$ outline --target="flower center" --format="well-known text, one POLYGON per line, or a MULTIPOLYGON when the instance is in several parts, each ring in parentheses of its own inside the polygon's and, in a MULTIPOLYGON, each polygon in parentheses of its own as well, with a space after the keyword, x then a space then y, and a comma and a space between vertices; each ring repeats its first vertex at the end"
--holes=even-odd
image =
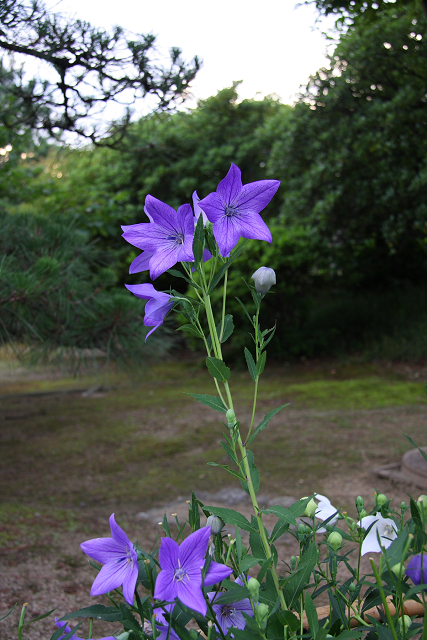
POLYGON ((226 618, 229 619, 236 613, 236 609, 229 604, 227 604, 222 606, 221 611, 221 615, 226 618))
POLYGON ((175 569, 174 576, 174 581, 180 582, 184 580, 186 578, 189 580, 187 571, 181 567, 180 561, 178 558, 178 567, 179 568, 175 569))
POLYGON ((394 530, 392 526, 390 525, 386 525, 385 524, 384 529, 383 537, 390 537, 394 535, 394 530))
POLYGON ((226 205, 224 209, 224 215, 229 218, 230 218, 239 214, 238 208, 232 205, 226 205))
POLYGON ((131 551, 131 549, 128 544, 127 546, 126 544, 126 556, 125 556, 121 558, 116 562, 119 562, 126 561, 127 564, 133 566, 134 562, 131 551))
POLYGON ((167 236, 167 240, 169 240, 173 242, 175 246, 184 244, 184 234, 182 233, 176 233, 175 235, 171 235, 167 236))

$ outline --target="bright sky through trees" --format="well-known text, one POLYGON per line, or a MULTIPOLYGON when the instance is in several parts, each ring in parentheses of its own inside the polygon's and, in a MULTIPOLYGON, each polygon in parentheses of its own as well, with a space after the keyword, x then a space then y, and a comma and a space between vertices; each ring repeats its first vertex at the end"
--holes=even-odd
POLYGON ((190 59, 196 54, 203 59, 203 67, 193 83, 193 93, 196 99, 209 97, 236 80, 243 80, 238 93, 243 98, 259 97, 275 93, 285 102, 292 104, 301 84, 305 84, 309 76, 326 63, 327 41, 320 31, 332 27, 334 19, 324 20, 316 26, 317 11, 311 6, 296 7, 296 0, 218 0, 214 3, 201 0, 119 0, 62 0, 55 2, 51 1, 47 4, 54 11, 60 11, 90 22, 94 25, 108 28, 117 24, 136 33, 157 33, 159 55, 166 54, 170 47, 175 46, 182 48, 185 59, 190 59))

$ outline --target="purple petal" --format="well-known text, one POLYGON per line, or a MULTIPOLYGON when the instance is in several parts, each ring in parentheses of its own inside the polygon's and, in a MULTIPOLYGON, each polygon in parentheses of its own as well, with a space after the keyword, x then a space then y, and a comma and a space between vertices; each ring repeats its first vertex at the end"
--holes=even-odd
POLYGON ((230 204, 234 203, 242 189, 241 170, 234 164, 232 164, 226 176, 219 184, 216 191, 224 203, 230 204))
POLYGON ((202 210, 199 205, 200 198, 198 196, 197 191, 194 191, 192 195, 193 203, 194 214, 197 220, 199 218, 200 214, 202 214, 203 222, 204 226, 205 226, 208 220, 206 215, 202 210))
POLYGON ((194 235, 186 235, 183 244, 178 246, 176 254, 177 262, 194 262, 194 255, 192 246, 194 237, 194 235))
POLYGON ((253 616, 254 614, 249 598, 245 598, 241 600, 234 603, 233 604, 233 608, 236 608, 235 609, 243 612, 250 616, 253 616))
POLYGON ((114 513, 110 516, 109 521, 112 537, 119 545, 120 543, 125 551, 128 546, 134 548, 128 537, 121 527, 115 522, 114 513))
MULTIPOLYGON (((162 321, 172 307, 174 303, 170 302, 170 295, 161 293, 161 296, 158 296, 149 300, 146 305, 145 310, 146 319, 152 321, 157 322, 162 321)), ((147 325, 151 327, 151 324, 147 325)))
POLYGON ((280 185, 280 181, 274 180, 262 180, 244 185, 238 198, 237 205, 240 212, 250 211, 256 213, 258 213, 264 209, 269 203, 277 191, 280 185))
POLYGON ((181 229, 185 236, 190 235, 190 236, 194 235, 194 231, 195 221, 192 209, 190 204, 184 204, 179 207, 177 211, 177 219, 179 228, 181 229))
POLYGON ((223 564, 220 564, 212 561, 210 564, 204 580, 204 586, 210 586, 220 582, 231 575, 232 569, 223 564))
POLYGON ((210 194, 203 199, 199 201, 199 207, 203 210, 207 217, 210 222, 214 223, 221 219, 224 215, 225 211, 225 205, 223 201, 216 192, 210 194))
POLYGON ((129 273, 131 274, 140 272, 149 269, 149 261, 152 256, 154 252, 150 251, 145 251, 134 259, 129 268, 129 273))
POLYGON ((129 605, 133 604, 135 589, 138 576, 138 564, 135 557, 135 561, 131 569, 128 573, 126 577, 123 582, 123 594, 125 599, 129 605))
POLYGON ((156 297, 159 292, 156 291, 154 287, 151 283, 145 283, 143 284, 129 285, 125 284, 126 288, 139 298, 149 300, 156 297))
POLYGON ((174 571, 168 570, 162 570, 158 575, 156 580, 154 594, 154 598, 158 600, 163 600, 171 602, 177 597, 177 591, 176 584, 174 581, 174 571))
POLYGON ((176 236, 179 230, 171 225, 167 228, 153 223, 147 223, 143 235, 131 235, 127 233, 122 235, 126 240, 135 246, 143 250, 153 251, 157 251, 167 247, 171 246, 171 241, 167 239, 169 235, 176 236))
POLYGON ((151 216, 154 223, 168 230, 175 230, 177 221, 177 213, 173 208, 154 197, 150 195, 146 195, 145 206, 147 214, 151 216))
POLYGON ((173 574, 178 567, 179 547, 178 543, 169 537, 162 538, 159 553, 159 562, 162 570, 171 571, 173 574))
POLYGON ((196 582, 183 580, 176 583, 177 589, 177 595, 179 599, 183 604, 203 615, 206 615, 207 607, 201 587, 201 579, 199 585, 196 582))
POLYGON ((81 549, 90 557, 96 561, 105 564, 109 562, 115 562, 119 560, 123 557, 124 551, 123 545, 120 544, 111 538, 97 538, 81 543, 81 549))
POLYGON ((163 608, 159 607, 154 609, 152 613, 156 614, 156 622, 158 622, 164 625, 168 625, 168 623, 165 618, 164 615, 164 609, 167 613, 171 613, 174 607, 174 603, 164 605, 163 608))
POLYGON ((60 628, 65 627, 64 632, 65 632, 64 636, 65 635, 71 631, 71 629, 68 625, 66 621, 61 621, 60 622, 58 617, 55 617, 55 623, 58 628, 60 628))
POLYGON ((178 261, 176 249, 169 247, 157 251, 150 260, 150 277, 154 280, 163 273, 174 266, 178 261))
POLYGON ((94 596, 104 594, 121 586, 124 582, 129 572, 133 570, 128 563, 126 559, 122 561, 114 563, 108 563, 104 565, 98 574, 92 586, 91 595, 94 596))
POLYGON ((237 244, 241 235, 239 226, 236 224, 237 217, 228 218, 224 216, 220 221, 213 225, 213 232, 219 248, 220 252, 223 257, 228 257, 233 249, 237 244))
POLYGON ((264 240, 271 243, 272 239, 271 232, 259 214, 248 212, 241 216, 236 217, 237 223, 236 227, 242 237, 252 239, 264 240))
POLYGON ((179 556, 183 569, 188 570, 186 566, 191 566, 195 563, 199 566, 200 572, 204 564, 204 557, 205 557, 211 533, 211 528, 207 526, 196 531, 186 538, 182 543, 179 549, 179 556))
POLYGON ((151 238, 152 234, 152 229, 154 225, 151 223, 139 223, 141 224, 131 225, 125 231, 122 236, 127 242, 140 249, 150 249, 151 245, 156 241, 157 236, 155 236, 154 240, 151 238))

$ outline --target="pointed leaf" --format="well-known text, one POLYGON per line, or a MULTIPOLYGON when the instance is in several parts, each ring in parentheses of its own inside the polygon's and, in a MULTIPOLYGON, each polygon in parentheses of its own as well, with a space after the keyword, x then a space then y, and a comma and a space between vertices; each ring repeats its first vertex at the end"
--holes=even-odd
POLYGON ((246 444, 250 444, 254 439, 258 433, 266 428, 268 424, 271 419, 275 415, 285 407, 289 405, 289 403, 284 404, 279 407, 268 412, 264 418, 259 424, 246 444))
POLYGON ((221 399, 215 396, 204 394, 200 394, 188 393, 185 395, 191 395, 197 400, 204 405, 209 407, 217 411, 226 413, 227 409, 221 399))
POLYGON ((253 380, 255 381, 257 377, 257 368, 254 360, 252 355, 249 350, 245 347, 244 352, 249 372, 253 380))
POLYGON ((234 510, 226 508, 217 507, 209 506, 205 506, 205 509, 209 510, 212 514, 219 517, 227 524, 237 525, 240 528, 247 531, 257 531, 246 518, 246 517, 234 510))
POLYGON ((229 368, 225 364, 222 360, 214 357, 207 357, 206 360, 207 367, 212 376, 222 382, 226 382, 230 378, 231 372, 229 368))
POLYGON ((264 351, 261 355, 256 365, 257 372, 257 376, 259 376, 263 373, 265 366, 267 353, 264 351))

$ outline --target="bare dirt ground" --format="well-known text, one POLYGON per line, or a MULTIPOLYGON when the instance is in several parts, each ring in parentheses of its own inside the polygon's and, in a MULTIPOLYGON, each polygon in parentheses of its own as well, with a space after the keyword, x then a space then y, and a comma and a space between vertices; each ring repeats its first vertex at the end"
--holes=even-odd
MULTIPOLYGON (((0 402, 0 618, 17 602, 15 612, 0 623, 0 640, 15 640, 20 607, 28 602, 27 620, 55 607, 54 615, 24 630, 24 639, 37 640, 50 637, 56 628, 52 618, 97 602, 107 602, 104 597, 91 598, 89 594, 94 574, 79 546, 85 540, 109 535, 108 518, 112 512, 130 537, 148 550, 156 542, 163 513, 177 513, 183 522, 192 487, 205 504, 227 506, 250 516, 251 508, 239 487, 232 484, 230 477, 205 464, 208 459, 225 463, 219 443, 222 427, 209 410, 188 400, 175 400, 165 393, 165 385, 178 386, 177 378, 170 373, 145 384, 144 393, 133 387, 134 402, 126 390, 95 390, 83 397, 81 389, 70 394, 20 397, 6 392, 0 402)), ((374 471, 377 466, 399 460, 403 452, 411 447, 400 434, 407 433, 421 444, 425 444, 427 406, 420 394, 420 402, 386 407, 336 408, 329 396, 315 407, 296 398, 284 417, 275 416, 255 447, 261 479, 260 504, 270 505, 317 492, 328 496, 336 507, 345 509, 354 516, 354 498, 361 494, 372 505, 375 489, 388 495, 396 507, 411 494, 416 496, 424 490, 412 485, 379 478, 374 471)), ((277 371, 259 399, 259 417, 290 395, 282 385, 292 382, 292 375, 277 371)), ((426 377, 424 368, 398 366, 385 381, 397 394, 394 384, 413 383, 426 377)), ((286 561, 297 552, 293 538, 286 534, 278 543, 279 558, 286 561)), ((94 637, 113 633, 115 629, 96 624, 94 637)), ((266 526, 271 529, 276 519, 267 515, 266 526)), ((328 379, 337 379, 337 364, 332 369, 328 379)), ((300 380, 300 384, 311 383, 312 378, 300 380)), ((242 408, 243 423, 248 417, 242 408)), ((241 404, 246 399, 242 391, 241 404)))

